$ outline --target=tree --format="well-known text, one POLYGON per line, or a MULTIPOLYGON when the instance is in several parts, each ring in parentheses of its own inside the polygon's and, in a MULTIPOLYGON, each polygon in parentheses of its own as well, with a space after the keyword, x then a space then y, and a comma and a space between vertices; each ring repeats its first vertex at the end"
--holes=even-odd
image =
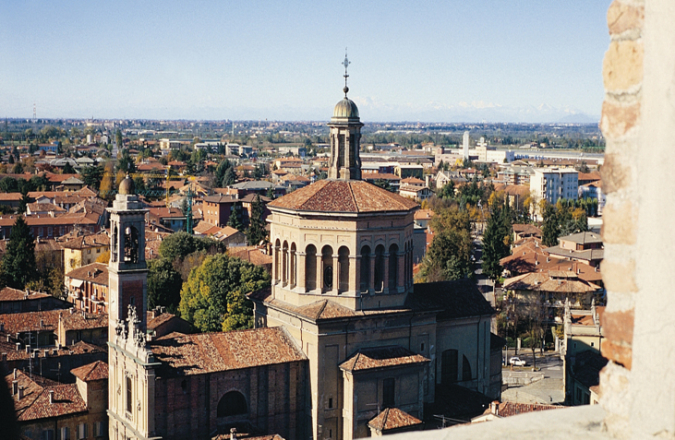
POLYGON ((170 235, 163 240, 160 246, 159 251, 160 257, 173 262, 178 259, 182 259, 195 252, 204 250, 208 251, 213 250, 222 251, 222 244, 210 238, 206 238, 196 237, 183 231, 181 231, 170 235))
POLYGON ((97 257, 95 261, 99 263, 101 263, 108 264, 110 259, 110 251, 108 250, 97 257))
POLYGON ((223 177, 221 187, 225 187, 233 185, 236 181, 236 174, 234 170, 234 167, 229 167, 225 172, 223 177))
POLYGON ((27 283, 37 277, 37 266, 35 254, 35 241, 29 227, 22 216, 19 216, 13 226, 10 235, 5 254, 2 260, 2 277, 5 285, 19 289, 23 289, 27 283))
POLYGON ((180 274, 173 266, 170 260, 164 258, 160 258, 149 261, 148 268, 148 304, 151 309, 157 306, 164 306, 173 313, 177 312, 181 297, 180 295, 183 282, 180 274))
POLYGON ((123 146, 123 140, 121 131, 118 129, 115 134, 116 143, 118 148, 121 149, 123 146))
POLYGON ((111 201, 114 196, 116 191, 114 169, 114 165, 112 160, 106 161, 103 171, 103 175, 101 179, 100 188, 100 196, 111 201))
POLYGON ((483 240, 483 261, 482 265, 483 271, 493 282, 498 279, 503 271, 500 260, 510 254, 510 249, 508 244, 511 230, 511 223, 509 217, 508 203, 504 204, 497 200, 492 206, 492 214, 489 219, 483 240))
POLYGON ((246 233, 247 239, 249 245, 256 245, 263 241, 266 241, 267 233, 265 226, 264 214, 265 206, 258 194, 251 205, 251 212, 250 225, 246 233))
POLYGON ((67 161, 64 167, 63 166, 62 174, 74 174, 75 172, 75 170, 72 165, 68 162, 67 161))
POLYGON ((227 225, 239 231, 243 231, 244 227, 242 220, 242 206, 238 203, 234 203, 232 207, 228 220, 227 225))
POLYGON ((223 179, 227 170, 233 167, 228 159, 223 159, 225 160, 221 161, 216 169, 214 177, 214 187, 224 187, 223 183, 223 179))
POLYGON ((560 234, 560 230, 555 208, 546 202, 543 207, 542 243, 545 246, 553 246, 557 245, 557 240, 560 234))
POLYGON ((219 254, 206 258, 200 267, 192 271, 187 282, 182 286, 179 310, 181 317, 191 323, 198 329, 202 331, 226 331, 249 328, 253 327, 253 309, 251 301, 244 297, 246 293, 258 290, 270 284, 270 278, 266 271, 260 267, 223 254, 219 254))
POLYGON ((390 182, 384 179, 378 179, 373 182, 374 184, 375 185, 386 190, 391 191, 390 182))
POLYGON ((468 212, 462 211, 455 205, 450 206, 437 209, 436 213, 431 222, 431 228, 434 232, 434 237, 428 251, 423 260, 419 279, 424 282, 428 282, 460 279, 471 275, 471 265, 470 258, 473 241, 470 234, 471 224, 468 212))

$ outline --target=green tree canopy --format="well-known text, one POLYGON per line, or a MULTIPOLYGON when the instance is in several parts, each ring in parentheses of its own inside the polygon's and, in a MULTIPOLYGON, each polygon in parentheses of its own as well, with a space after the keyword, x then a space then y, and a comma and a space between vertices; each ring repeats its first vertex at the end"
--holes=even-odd
POLYGON ((37 274, 37 266, 35 254, 35 242, 29 226, 26 223, 22 216, 19 216, 11 230, 6 252, 2 260, 2 279, 7 286, 19 289, 23 289, 28 282, 36 278, 37 274))
POLYGON ((265 206, 259 195, 257 195, 252 204, 251 211, 250 225, 246 233, 247 239, 249 245, 256 245, 265 240, 267 236, 267 232, 265 228, 264 212, 265 206))
POLYGON ((555 207, 547 203, 546 203, 543 210, 542 240, 543 246, 553 246, 557 245, 557 240, 560 234, 559 220, 556 211, 555 207))
POLYGON ((270 284, 270 278, 266 271, 260 267, 223 254, 219 254, 206 258, 200 267, 192 271, 187 282, 183 286, 179 309, 182 318, 190 322, 198 329, 202 331, 226 331, 249 328, 253 327, 253 307, 251 301, 244 297, 246 293, 258 290, 270 284))
POLYGON ((512 225, 508 203, 498 199, 492 206, 492 214, 489 219, 483 240, 483 262, 482 266, 484 274, 494 281, 500 277, 503 270, 500 264, 500 260, 510 254, 509 240, 512 225))
POLYGON ((180 273, 174 269, 172 262, 164 258, 160 258, 149 261, 148 268, 148 304, 151 309, 157 306, 166 306, 168 310, 175 313, 178 309, 181 297, 180 296, 182 285, 182 281, 180 273))
POLYGON ((431 223, 431 227, 434 232, 434 237, 422 264, 420 275, 421 280, 428 282, 460 279, 471 275, 471 264, 470 259, 473 242, 470 233, 471 224, 468 212, 459 210, 456 205, 438 209, 431 223))
POLYGON ((231 211, 228 220, 227 225, 239 231, 244 231, 244 226, 242 220, 242 206, 238 203, 233 203, 231 211))
POLYGON ((181 259, 197 251, 216 249, 220 250, 222 245, 218 242, 209 238, 196 237, 183 231, 181 231, 170 235, 163 240, 160 246, 159 251, 160 257, 173 262, 177 259, 181 259))

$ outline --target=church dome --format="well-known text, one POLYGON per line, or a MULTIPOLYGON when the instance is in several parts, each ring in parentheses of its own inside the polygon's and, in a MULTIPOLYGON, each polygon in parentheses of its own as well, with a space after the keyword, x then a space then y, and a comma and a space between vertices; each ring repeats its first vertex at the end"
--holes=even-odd
POLYGON ((124 195, 133 195, 135 190, 135 185, 133 181, 129 175, 127 175, 121 182, 118 190, 119 194, 124 195))
POLYGON ((359 114, 358 109, 355 103, 346 97, 337 103, 334 109, 333 118, 359 118, 359 114))

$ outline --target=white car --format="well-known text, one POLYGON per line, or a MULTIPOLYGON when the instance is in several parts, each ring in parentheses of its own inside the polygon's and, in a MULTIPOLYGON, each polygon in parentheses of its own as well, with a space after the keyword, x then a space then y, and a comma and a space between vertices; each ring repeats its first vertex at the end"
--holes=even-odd
POLYGON ((511 357, 509 361, 509 364, 517 366, 526 366, 527 364, 528 363, 524 360, 522 360, 518 357, 511 357))

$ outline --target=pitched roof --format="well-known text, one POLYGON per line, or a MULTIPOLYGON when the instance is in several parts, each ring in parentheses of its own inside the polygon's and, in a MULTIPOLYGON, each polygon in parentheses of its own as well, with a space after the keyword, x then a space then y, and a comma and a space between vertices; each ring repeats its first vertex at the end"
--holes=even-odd
POLYGON ((346 371, 359 371, 380 368, 419 364, 430 362, 430 360, 403 347, 397 346, 390 346, 367 348, 362 348, 341 364, 340 368, 346 371))
POLYGON ((27 290, 22 290, 16 289, 9 287, 4 287, 0 292, 0 302, 6 301, 33 300, 52 296, 46 293, 38 292, 31 292, 27 290))
POLYGON ((387 408, 374 418, 368 422, 368 426, 379 431, 384 431, 422 424, 422 421, 411 415, 397 408, 387 408))
POLYGON ((84 249, 92 247, 110 246, 110 238, 105 230, 97 233, 88 235, 78 236, 62 243, 62 248, 75 249, 84 249))
POLYGON ((217 333, 209 333, 186 335, 178 333, 173 333, 160 338, 152 342, 151 349, 158 361, 163 363, 167 374, 177 374, 192 375, 292 362, 303 361, 307 359, 300 349, 293 342, 284 329, 275 327, 217 333))
POLYGON ((107 379, 108 377, 108 363, 98 360, 94 362, 71 370, 71 373, 76 377, 80 379, 85 382, 107 379))
MULTIPOLYGON (((538 404, 533 404, 510 402, 502 402, 498 404, 498 417, 506 417, 538 411, 543 411, 548 410, 565 408, 561 406, 538 404)), ((488 414, 491 412, 491 408, 487 408, 484 414, 488 414)))
POLYGON ((300 211, 358 213, 372 212, 409 211, 420 207, 417 202, 410 200, 364 181, 356 180, 337 180, 325 179, 305 187, 270 202, 267 206, 271 209, 276 208, 300 211))
MULTIPOLYGON (((52 381, 42 378, 34 380, 18 370, 17 377, 18 386, 23 388, 23 396, 19 400, 19 394, 12 395, 18 422, 23 422, 44 419, 86 412, 87 407, 75 384, 59 385, 52 381), (50 391, 54 393, 50 403, 50 391)), ((8 374, 5 378, 7 386, 11 388, 14 374, 8 374)))
POLYGON ((107 264, 95 262, 91 264, 83 266, 73 270, 64 276, 74 279, 82 280, 105 286, 108 286, 108 281, 109 273, 107 264))
POLYGON ((529 273, 510 278, 504 281, 503 288, 509 290, 515 290, 536 291, 566 293, 583 293, 594 292, 600 289, 600 287, 592 283, 579 279, 575 273, 562 271, 543 272, 529 273))
POLYGON ((568 241, 573 242, 579 244, 593 244, 602 243, 602 238, 599 234, 592 232, 581 232, 579 233, 573 234, 561 237, 559 237, 559 241, 568 241))

